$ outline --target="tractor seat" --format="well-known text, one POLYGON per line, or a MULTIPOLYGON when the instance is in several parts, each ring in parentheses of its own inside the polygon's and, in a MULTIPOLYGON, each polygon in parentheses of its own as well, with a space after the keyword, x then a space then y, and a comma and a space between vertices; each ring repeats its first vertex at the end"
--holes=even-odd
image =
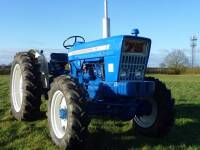
POLYGON ((65 68, 66 65, 68 61, 68 55, 64 53, 52 53, 50 57, 51 59, 49 65, 49 70, 50 74, 55 75, 53 76, 57 76, 62 75, 66 73, 65 68))
POLYGON ((68 61, 68 55, 64 53, 52 53, 50 57, 51 57, 51 62, 63 63, 67 63, 68 61))

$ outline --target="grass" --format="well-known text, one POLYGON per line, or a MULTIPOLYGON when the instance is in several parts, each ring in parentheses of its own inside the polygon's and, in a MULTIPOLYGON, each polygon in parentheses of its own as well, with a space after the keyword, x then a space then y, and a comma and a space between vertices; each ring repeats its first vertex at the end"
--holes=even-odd
MULTIPOLYGON (((136 149, 149 150, 155 149, 156 150, 179 150, 186 149, 191 150, 196 149, 200 149, 200 75, 182 75, 178 76, 168 75, 153 75, 166 83, 168 87, 172 90, 172 94, 176 101, 176 122, 174 126, 169 134, 163 138, 152 138, 141 136, 134 136, 131 126, 129 122, 125 122, 109 120, 97 119, 93 119, 89 127, 90 135, 85 150, 132 150, 136 149)), ((10 115, 9 92, 9 76, 0 76, 0 149, 32 150, 39 149, 44 149, 53 150, 58 149, 51 141, 47 125, 47 118, 41 118, 40 120, 32 122, 21 122, 17 121, 10 115)), ((46 102, 44 101, 42 105, 43 111, 46 111, 46 102)))

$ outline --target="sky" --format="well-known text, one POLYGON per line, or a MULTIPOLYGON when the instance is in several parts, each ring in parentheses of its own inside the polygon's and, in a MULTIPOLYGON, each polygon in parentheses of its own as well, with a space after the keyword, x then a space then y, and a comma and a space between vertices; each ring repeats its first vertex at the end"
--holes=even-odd
MULTIPOLYGON (((62 42, 68 37, 74 35, 80 35, 85 37, 86 41, 90 41, 102 38, 102 20, 104 13, 103 0, 21 0, 0 0, 0 64, 4 63, 6 64, 11 62, 14 55, 17 51, 22 51, 33 48, 40 49, 44 49, 45 53, 58 52, 66 52, 62 46, 62 42)), ((111 19, 111 35, 125 35, 130 34, 133 28, 138 28, 140 31, 140 36, 151 38, 152 44, 149 66, 158 66, 163 60, 168 53, 175 49, 183 49, 187 56, 191 58, 190 37, 194 34, 200 39, 200 12, 199 8, 200 4, 200 0, 108 0, 109 6, 109 15, 111 19)), ((200 59, 198 60, 200 56, 200 43, 198 39, 197 43, 196 54, 196 64, 200 64, 200 59)))

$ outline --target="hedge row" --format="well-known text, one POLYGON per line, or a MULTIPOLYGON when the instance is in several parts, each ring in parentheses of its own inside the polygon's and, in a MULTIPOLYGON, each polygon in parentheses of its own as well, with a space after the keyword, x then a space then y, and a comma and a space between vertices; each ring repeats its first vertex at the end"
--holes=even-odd
POLYGON ((149 74, 167 74, 171 75, 182 74, 200 74, 200 68, 198 67, 194 68, 184 68, 180 69, 164 68, 147 68, 147 71, 145 71, 149 74))
POLYGON ((175 70, 167 68, 147 68, 146 73, 149 74, 177 74, 175 70))
POLYGON ((9 75, 10 73, 10 68, 2 69, 0 67, 0 75, 9 75))

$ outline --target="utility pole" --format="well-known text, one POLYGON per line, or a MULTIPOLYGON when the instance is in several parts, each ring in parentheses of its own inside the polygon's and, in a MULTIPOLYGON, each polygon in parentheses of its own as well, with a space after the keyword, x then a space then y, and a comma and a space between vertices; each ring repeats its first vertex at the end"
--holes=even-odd
POLYGON ((192 69, 194 67, 195 63, 195 49, 197 45, 197 38, 194 34, 191 38, 191 42, 192 56, 192 69))
POLYGON ((104 0, 104 11, 103 26, 103 38, 111 37, 110 36, 110 18, 108 16, 108 1, 106 0, 104 0))

